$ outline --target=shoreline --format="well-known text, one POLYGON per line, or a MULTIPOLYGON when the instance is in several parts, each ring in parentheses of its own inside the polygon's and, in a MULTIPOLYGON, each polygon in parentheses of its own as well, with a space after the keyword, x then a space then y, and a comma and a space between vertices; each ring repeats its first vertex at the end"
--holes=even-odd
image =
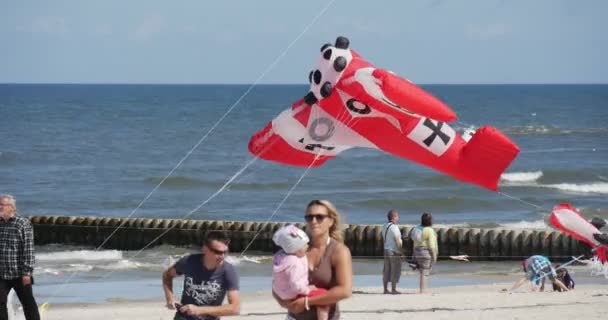
MULTIPOLYGON (((486 285, 470 285, 433 288, 430 294, 415 294, 409 290, 400 295, 383 295, 381 287, 358 287, 353 290, 353 296, 340 304, 343 319, 401 319, 408 315, 415 318, 434 319, 469 319, 473 317, 484 319, 573 319, 577 318, 592 319, 604 319, 608 311, 606 300, 608 296, 608 282, 602 284, 579 285, 573 292, 559 293, 550 291, 533 293, 521 289, 513 293, 500 292, 502 289, 510 287, 513 283, 501 283, 486 285)), ((164 308, 162 299, 133 301, 129 300, 117 300, 99 304, 76 303, 72 304, 53 304, 44 318, 48 320, 63 319, 67 320, 84 318, 93 320, 120 319, 172 319, 174 313, 164 308)), ((270 291, 246 293, 241 295, 242 306, 240 315, 224 319, 264 319, 285 319, 285 313, 272 298, 270 291)))
MULTIPOLYGON (((89 281, 62 283, 37 283, 34 287, 34 294, 40 304, 46 302, 53 304, 81 304, 94 305, 117 301, 162 301, 163 297, 159 274, 158 278, 132 279, 125 277, 117 279, 106 279, 89 281)), ((431 276, 429 283, 429 288, 444 288, 464 286, 489 285, 499 282, 508 281, 517 279, 512 275, 488 275, 436 274, 431 276)), ((245 295, 265 293, 270 291, 272 281, 270 276, 240 276, 240 293, 245 295)), ((369 275, 354 275, 354 286, 360 288, 373 288, 382 284, 382 274, 371 274, 369 275)), ((418 275, 409 272, 402 275, 398 288, 399 290, 406 291, 416 287, 418 282, 418 275)), ((174 291, 178 298, 182 291, 182 278, 177 278, 174 282, 174 291)))
MULTIPOLYGON (((48 302, 52 304, 65 303, 103 304, 109 301, 129 301, 155 299, 162 300, 163 296, 160 281, 162 269, 156 270, 121 270, 109 273, 104 270, 76 273, 64 273, 57 276, 48 274, 37 276, 34 288, 34 294, 39 303, 48 302)), ((429 289, 465 286, 491 285, 496 283, 513 282, 523 275, 518 264, 511 262, 445 262, 438 263, 429 281, 429 289)), ((271 287, 271 269, 269 264, 245 262, 236 266, 242 294, 268 291, 271 287)), ((382 261, 378 260, 353 262, 353 286, 359 288, 372 288, 382 285, 382 261)), ((578 285, 602 283, 608 285, 608 278, 593 276, 587 266, 572 266, 569 271, 578 285)), ((398 289, 407 290, 418 287, 418 273, 404 266, 398 289)), ((183 278, 178 277, 174 282, 174 293, 181 294, 183 278)))

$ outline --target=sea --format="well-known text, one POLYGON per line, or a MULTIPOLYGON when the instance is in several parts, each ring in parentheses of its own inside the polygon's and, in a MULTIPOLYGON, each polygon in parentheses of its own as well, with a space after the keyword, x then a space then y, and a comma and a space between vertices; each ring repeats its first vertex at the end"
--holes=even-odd
MULTIPOLYGON (((570 203, 588 217, 608 217, 608 85, 422 85, 424 89, 438 97, 454 110, 460 120, 450 124, 460 135, 485 125, 495 126, 516 143, 522 151, 502 176, 498 193, 463 183, 415 163, 373 149, 350 149, 318 168, 291 167, 255 158, 248 152, 247 144, 251 136, 307 92, 307 85, 130 85, 108 84, 0 84, 0 193, 15 194, 20 215, 48 215, 266 221, 302 221, 305 206, 311 199, 328 199, 337 206, 346 223, 379 224, 384 223, 388 209, 398 209, 402 224, 417 224, 422 212, 432 212, 436 224, 446 226, 545 229, 552 208, 561 203, 570 203)), ((180 255, 195 252, 197 248, 155 247, 139 252, 108 250, 91 247, 74 247, 58 244, 37 247, 37 280, 43 299, 54 302, 98 302, 117 297, 115 288, 128 281, 136 282, 124 295, 128 299, 162 297, 158 279, 163 268, 180 255)), ((507 263, 471 263, 446 262, 443 267, 439 263, 436 284, 449 285, 481 280, 480 274, 513 274, 518 266, 507 263)), ((254 252, 236 253, 231 257, 251 290, 268 287, 269 257, 254 252)), ((378 285, 381 261, 356 258, 356 285, 378 285)))

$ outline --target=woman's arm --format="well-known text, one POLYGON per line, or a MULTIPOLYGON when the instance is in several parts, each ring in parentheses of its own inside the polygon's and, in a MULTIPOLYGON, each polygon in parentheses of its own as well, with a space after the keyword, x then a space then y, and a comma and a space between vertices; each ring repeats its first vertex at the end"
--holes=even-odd
POLYGON ((272 294, 274 298, 280 306, 286 309, 288 308, 291 301, 287 300, 283 300, 273 291, 272 290, 272 294))
POLYGON ((309 298, 309 306, 320 305, 329 305, 334 304, 344 299, 351 297, 352 293, 352 260, 350 250, 345 245, 340 244, 332 257, 332 266, 335 270, 336 276, 336 285, 328 290, 325 294, 309 298))
POLYGON ((514 290, 518 288, 525 283, 528 279, 525 277, 524 277, 520 279, 510 288, 509 292, 514 290))
MULTIPOLYGON (((429 249, 431 252, 433 260, 433 264, 437 262, 438 254, 438 250, 437 237, 435 231, 430 227, 426 227, 424 231, 422 232, 426 232, 429 249)), ((424 238, 425 234, 423 234, 424 238)))

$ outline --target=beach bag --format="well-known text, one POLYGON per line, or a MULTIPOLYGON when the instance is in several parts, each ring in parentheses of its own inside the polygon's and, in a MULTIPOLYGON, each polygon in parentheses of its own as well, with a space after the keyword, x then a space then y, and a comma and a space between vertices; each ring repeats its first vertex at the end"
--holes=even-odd
POLYGON ((410 239, 415 242, 422 242, 423 228, 422 226, 417 226, 410 231, 410 239))

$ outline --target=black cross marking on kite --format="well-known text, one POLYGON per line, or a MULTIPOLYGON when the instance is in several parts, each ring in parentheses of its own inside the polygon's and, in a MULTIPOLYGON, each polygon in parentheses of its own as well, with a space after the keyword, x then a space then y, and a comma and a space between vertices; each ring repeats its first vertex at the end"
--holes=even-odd
MULTIPOLYGON (((327 146, 325 146, 321 144, 307 144, 303 147, 308 150, 313 151, 317 148, 324 149, 330 151, 334 149, 335 149, 335 147, 327 146)), ((302 143, 303 145, 304 141, 304 138, 301 138, 298 142, 302 143)))
POLYGON ((438 122, 436 126, 431 120, 427 118, 424 122, 423 124, 427 127, 432 130, 432 134, 423 141, 425 145, 429 148, 434 141, 436 137, 438 137, 443 141, 444 145, 447 145, 450 140, 450 136, 449 136, 441 130, 444 124, 443 122, 438 122))

